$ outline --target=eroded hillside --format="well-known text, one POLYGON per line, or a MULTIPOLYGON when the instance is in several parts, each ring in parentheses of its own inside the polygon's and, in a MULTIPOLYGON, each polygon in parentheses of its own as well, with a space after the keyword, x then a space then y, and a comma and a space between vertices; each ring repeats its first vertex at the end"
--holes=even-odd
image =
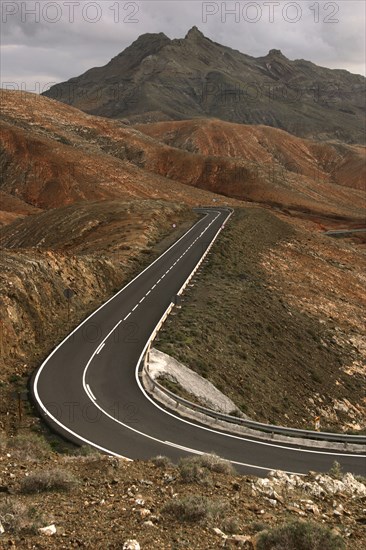
MULTIPOLYGON (((364 194, 363 190, 364 148, 334 142, 322 144, 294 137, 282 131, 261 126, 256 128, 213 120, 141 125, 136 129, 118 121, 91 116, 56 101, 30 94, 3 91, 1 98, 2 120, 0 160, 2 171, 0 220, 5 225, 0 232, 3 298, 1 303, 2 337, 2 413, 11 426, 17 414, 13 404, 14 389, 24 388, 29 374, 51 348, 85 315, 99 305, 153 256, 143 254, 154 246, 155 253, 162 250, 154 245, 164 236, 177 237, 173 224, 182 230, 195 218, 190 209, 193 205, 223 203, 238 207, 244 199, 270 208, 275 206, 279 216, 288 212, 317 220, 309 229, 315 240, 319 230, 336 223, 359 225, 364 221, 364 194), (74 290, 68 321, 68 305, 63 293, 67 286, 74 290)), ((317 319, 309 325, 311 335, 319 329, 322 312, 337 311, 342 340, 331 352, 322 347, 317 360, 328 368, 327 411, 331 406, 331 398, 347 399, 343 387, 337 387, 338 357, 346 377, 349 368, 355 374, 350 387, 355 396, 352 406, 360 408, 352 415, 330 418, 330 424, 357 428, 363 405, 354 381, 361 375, 359 338, 351 342, 352 330, 359 331, 360 309, 363 298, 357 278, 361 272, 364 259, 362 248, 352 248, 344 268, 335 266, 337 254, 347 254, 328 239, 318 262, 311 263, 315 253, 306 239, 297 250, 295 268, 286 270, 289 249, 274 245, 268 252, 269 265, 278 278, 272 281, 278 300, 286 300, 294 307, 317 319), (319 269, 328 253, 337 272, 319 269), (313 271, 305 277, 306 265, 312 265, 313 271), (320 301, 311 289, 314 282, 320 301), (338 297, 332 303, 332 288, 338 297), (347 314, 351 324, 344 323, 347 314)), ((269 292, 255 303, 259 321, 248 325, 251 342, 264 339, 269 303, 274 299, 269 292)), ((260 260, 262 241, 250 236, 263 230, 261 218, 258 222, 246 225, 241 234, 242 246, 249 246, 256 265, 260 260)), ((273 345, 282 365, 294 360, 297 370, 303 359, 290 356, 294 348, 286 346, 284 340, 281 345, 273 345)), ((282 405, 274 403, 279 395, 277 389, 269 399, 274 408, 267 417, 284 421, 282 405)), ((228 272, 217 277, 217 296, 223 296, 220 279, 243 260, 238 250, 227 266, 228 272)), ((294 423, 302 425, 318 406, 305 407, 294 423)), ((265 218, 267 234, 275 234, 279 217, 265 218)), ((249 295, 244 294, 244 310, 237 313, 236 318, 246 318, 249 295)), ((257 408, 254 401, 249 407, 250 414, 268 414, 257 408)), ((236 350, 231 365, 239 364, 242 350, 236 350)), ((314 338, 309 359, 317 349, 318 337, 314 338)), ((304 231, 300 222, 292 218, 297 230, 304 231)), ((308 391, 316 390, 317 380, 312 380, 308 391)), ((279 316, 276 309, 272 311, 274 325, 279 316)), ((260 392, 262 379, 258 376, 256 389, 260 392)), ((207 364, 207 351, 201 350, 207 364)), ((179 349, 179 340, 173 345, 179 349)))
POLYGON ((254 202, 309 214, 353 220, 363 220, 365 203, 363 184, 365 148, 334 144, 322 144, 294 137, 282 131, 271 128, 246 126, 215 121, 193 121, 140 126, 134 129, 120 122, 87 115, 73 108, 43 97, 14 92, 3 92, 2 97, 2 134, 0 159, 3 177, 1 187, 2 192, 35 207, 46 209, 72 203, 76 201, 135 197, 171 200, 191 205, 210 204, 215 196, 225 196, 225 202, 236 205, 238 200, 254 202))
MULTIPOLYGON (((205 166, 199 180, 195 183, 190 174, 186 173, 183 177, 186 182, 239 199, 288 208, 301 212, 340 216, 363 217, 365 208, 366 152, 365 147, 347 145, 336 142, 320 143, 295 137, 284 131, 264 126, 250 126, 209 119, 201 119, 196 121, 164 122, 136 126, 140 131, 166 144, 205 158, 205 166)), ((174 175, 170 172, 171 177, 179 178, 178 171, 174 175)))
MULTIPOLYGON (((187 188, 181 184, 144 169, 143 158, 148 155, 155 156, 161 148, 150 139, 116 122, 89 116, 77 110, 32 94, 15 93, 3 91, 1 95, 1 139, 0 143, 1 191, 20 201, 39 208, 47 209, 85 200, 122 199, 137 197, 171 200, 193 205, 212 200, 204 191, 187 188)), ((4 210, 12 209, 13 205, 5 202, 1 204, 4 210)))

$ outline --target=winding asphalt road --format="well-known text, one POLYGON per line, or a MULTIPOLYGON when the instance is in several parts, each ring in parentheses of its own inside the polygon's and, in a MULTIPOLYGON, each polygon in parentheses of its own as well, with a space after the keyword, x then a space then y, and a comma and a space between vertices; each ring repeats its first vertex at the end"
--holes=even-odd
POLYGON ((214 452, 232 461, 240 471, 264 476, 269 469, 280 469, 290 472, 305 473, 309 470, 328 471, 336 458, 345 470, 360 474, 365 474, 365 456, 322 450, 306 449, 279 443, 275 444, 252 438, 228 434, 199 425, 166 411, 146 394, 142 387, 138 374, 138 367, 151 334, 213 239, 218 235, 231 213, 227 208, 202 209, 202 218, 170 248, 144 271, 82 323, 57 347, 40 367, 32 380, 32 394, 41 415, 50 426, 68 439, 80 444, 88 444, 108 453, 133 459, 147 459, 160 454, 168 456, 175 460, 190 453, 214 452))

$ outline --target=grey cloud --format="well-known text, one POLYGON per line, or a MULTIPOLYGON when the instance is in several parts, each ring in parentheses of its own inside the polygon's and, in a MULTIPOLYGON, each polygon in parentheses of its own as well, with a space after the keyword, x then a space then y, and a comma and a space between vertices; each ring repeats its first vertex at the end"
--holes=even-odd
MULTIPOLYGON (((62 81, 81 74, 91 67, 103 65, 125 48, 142 33, 149 32, 164 32, 171 38, 182 38, 190 27, 197 25, 205 35, 214 40, 253 56, 265 55, 272 48, 281 49, 285 55, 291 59, 303 58, 323 66, 342 68, 359 73, 365 73, 364 43, 365 39, 365 13, 364 2, 355 1, 317 2, 306 0, 296 2, 280 1, 280 6, 274 5, 274 21, 269 23, 269 9, 264 0, 256 0, 257 8, 262 15, 255 24, 244 20, 243 13, 249 2, 239 2, 240 14, 239 22, 235 22, 234 16, 227 15, 226 22, 221 5, 231 9, 236 2, 211 2, 210 7, 219 11, 204 22, 202 16, 203 3, 199 0, 179 1, 148 0, 135 2, 105 0, 97 2, 101 16, 100 21, 93 23, 86 21, 82 16, 82 9, 90 4, 90 19, 95 12, 89 0, 79 0, 80 5, 76 6, 74 22, 68 20, 69 12, 64 0, 48 1, 39 2, 41 9, 47 4, 59 4, 63 17, 56 23, 51 23, 41 16, 36 24, 29 15, 23 22, 19 11, 16 16, 9 16, 2 26, 2 81, 27 82, 32 89, 34 82, 62 81), (284 20, 285 7, 290 18, 296 15, 297 6, 301 6, 301 19, 294 24, 284 20), (319 6, 319 22, 315 21, 314 7, 319 6), (116 5, 120 5, 118 21, 114 21, 116 5), (139 13, 132 14, 133 4, 139 5, 139 13), (331 17, 339 19, 338 23, 325 22, 331 17), (339 7, 338 13, 332 16, 332 11, 339 7), (139 22, 129 22, 132 18, 139 22)), ((31 9, 37 2, 17 0, 13 2, 3 1, 1 6, 4 16, 4 5, 8 9, 25 4, 31 9)), ((255 14, 253 5, 247 13, 251 19, 255 14)), ((51 6, 49 13, 50 19, 55 15, 51 6)))

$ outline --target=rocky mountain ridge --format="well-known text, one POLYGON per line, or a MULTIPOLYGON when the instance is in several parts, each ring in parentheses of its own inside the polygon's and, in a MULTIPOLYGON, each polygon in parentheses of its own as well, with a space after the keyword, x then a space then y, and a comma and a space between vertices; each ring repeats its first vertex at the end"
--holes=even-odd
POLYGON ((295 135, 320 139, 337 138, 350 143, 365 143, 365 78, 360 75, 354 75, 345 70, 333 70, 318 66, 306 60, 290 60, 280 50, 272 49, 266 56, 255 58, 217 43, 205 36, 194 26, 183 39, 170 39, 163 33, 142 35, 128 47, 103 67, 92 68, 82 75, 54 86, 44 94, 90 113, 120 119, 127 119, 132 123, 212 117, 243 124, 262 124, 283 129, 295 135))

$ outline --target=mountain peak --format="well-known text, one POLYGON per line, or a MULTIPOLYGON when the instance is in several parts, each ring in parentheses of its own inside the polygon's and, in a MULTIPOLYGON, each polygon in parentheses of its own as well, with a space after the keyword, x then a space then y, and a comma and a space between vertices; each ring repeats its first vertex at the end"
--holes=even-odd
POLYGON ((161 43, 162 44, 169 43, 170 39, 162 32, 158 33, 146 33, 139 36, 132 44, 132 45, 149 44, 147 45, 153 44, 157 44, 161 43))
POLYGON ((124 69, 127 70, 137 66, 142 62, 145 57, 156 54, 165 46, 172 41, 163 33, 146 33, 139 36, 133 43, 120 53, 119 53, 117 57, 112 59, 109 65, 113 64, 117 58, 119 63, 124 62, 124 69))
POLYGON ((275 56, 279 57, 286 58, 281 51, 282 50, 276 49, 271 49, 267 55, 268 56, 272 57, 275 56))
POLYGON ((191 40, 194 39, 205 38, 204 34, 199 30, 197 26, 193 26, 188 32, 185 37, 185 39, 191 40))

